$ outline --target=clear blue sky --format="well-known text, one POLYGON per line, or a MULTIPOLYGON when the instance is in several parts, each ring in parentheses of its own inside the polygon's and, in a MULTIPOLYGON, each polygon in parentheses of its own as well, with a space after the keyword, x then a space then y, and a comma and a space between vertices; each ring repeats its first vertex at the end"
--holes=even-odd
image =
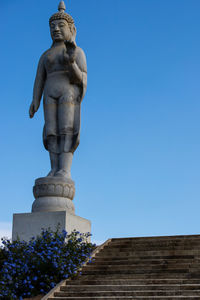
MULTIPOLYGON (((76 214, 91 220, 94 240, 103 241, 112 237, 187 234, 195 234, 200 233, 200 101, 200 0, 68 0, 66 4, 68 12, 74 17, 77 28, 77 44, 84 49, 87 56, 88 68, 88 89, 82 104, 82 119, 81 142, 73 160, 72 175, 76 185, 76 195, 74 200, 76 214)), ((1 45, 0 49, 1 59, 0 83, 1 87, 1 145, 0 149, 1 165, 1 196, 0 225, 2 229, 11 222, 13 213, 30 212, 33 200, 32 189, 35 179, 46 175, 49 170, 49 157, 42 144, 43 113, 42 107, 31 121, 28 116, 28 111, 32 98, 32 89, 39 56, 51 45, 48 24, 48 19, 57 10, 58 0, 0 0, 1 18, 1 45)))

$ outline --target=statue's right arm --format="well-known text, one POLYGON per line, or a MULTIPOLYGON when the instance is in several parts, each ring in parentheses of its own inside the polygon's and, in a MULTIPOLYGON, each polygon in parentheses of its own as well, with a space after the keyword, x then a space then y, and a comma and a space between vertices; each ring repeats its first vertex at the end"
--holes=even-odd
POLYGON ((46 78, 46 72, 44 62, 44 60, 46 52, 41 56, 41 57, 39 61, 37 71, 35 80, 34 85, 33 94, 33 98, 29 111, 30 118, 32 118, 37 111, 40 105, 40 103, 42 96, 45 82, 46 78))

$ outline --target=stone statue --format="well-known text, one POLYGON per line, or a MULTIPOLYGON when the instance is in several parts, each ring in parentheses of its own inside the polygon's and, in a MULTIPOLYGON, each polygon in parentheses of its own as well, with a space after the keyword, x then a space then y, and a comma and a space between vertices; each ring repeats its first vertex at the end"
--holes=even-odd
POLYGON ((34 86, 33 97, 29 112, 31 119, 39 107, 42 95, 44 99, 44 112, 45 124, 43 134, 44 147, 49 151, 51 163, 51 170, 48 176, 55 176, 71 178, 70 172, 73 154, 79 144, 80 132, 80 106, 86 90, 87 82, 87 70, 85 54, 81 48, 77 47, 75 42, 76 34, 76 28, 73 20, 71 16, 65 13, 65 6, 62 0, 59 5, 59 12, 53 15, 49 21, 51 35, 53 42, 52 46, 41 57, 39 63, 34 86))
POLYGON ((73 154, 79 144, 80 134, 80 113, 81 103, 85 94, 87 85, 87 68, 85 55, 82 49, 77 46, 75 41, 76 35, 76 29, 73 18, 65 12, 65 3, 61 1, 58 8, 59 12, 52 15, 49 21, 51 35, 53 42, 52 46, 40 58, 34 85, 33 98, 29 111, 30 118, 32 118, 39 108, 42 96, 43 94, 43 102, 45 123, 43 133, 43 138, 44 146, 50 155, 51 166, 51 170, 46 177, 37 179, 34 189, 34 194, 40 201, 33 205, 33 211, 47 210, 42 208, 45 200, 45 207, 50 207, 53 202, 53 197, 57 197, 54 202, 52 210, 58 205, 62 209, 63 204, 58 204, 58 197, 73 199, 75 190, 73 181, 71 179, 71 167, 73 154))

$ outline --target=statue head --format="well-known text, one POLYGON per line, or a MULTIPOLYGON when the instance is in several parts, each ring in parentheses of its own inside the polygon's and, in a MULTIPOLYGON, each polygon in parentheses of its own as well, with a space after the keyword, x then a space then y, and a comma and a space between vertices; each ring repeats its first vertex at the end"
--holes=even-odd
POLYGON ((75 42, 76 34, 76 29, 73 18, 70 15, 65 12, 66 7, 65 6, 64 1, 60 1, 58 8, 58 12, 52 15, 50 19, 49 20, 50 29, 51 33, 51 38, 52 36, 53 41, 64 41, 75 42))

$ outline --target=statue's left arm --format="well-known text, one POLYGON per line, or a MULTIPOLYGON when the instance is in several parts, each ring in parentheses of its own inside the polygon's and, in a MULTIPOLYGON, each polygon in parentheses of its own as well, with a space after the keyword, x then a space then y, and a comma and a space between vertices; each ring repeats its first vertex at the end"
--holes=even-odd
POLYGON ((74 129, 73 144, 72 151, 74 152, 78 146, 80 141, 80 104, 83 99, 86 92, 87 84, 87 69, 86 58, 84 53, 82 49, 78 47, 76 47, 72 56, 70 58, 69 56, 71 67, 71 83, 80 86, 80 94, 77 103, 79 105, 75 105, 75 114, 74 119, 75 117, 74 125, 74 129))
POLYGON ((79 85, 82 87, 82 91, 81 100, 82 100, 85 94, 87 86, 87 66, 85 54, 81 48, 77 47, 75 48, 75 52, 71 60, 71 73, 72 83, 79 85))

